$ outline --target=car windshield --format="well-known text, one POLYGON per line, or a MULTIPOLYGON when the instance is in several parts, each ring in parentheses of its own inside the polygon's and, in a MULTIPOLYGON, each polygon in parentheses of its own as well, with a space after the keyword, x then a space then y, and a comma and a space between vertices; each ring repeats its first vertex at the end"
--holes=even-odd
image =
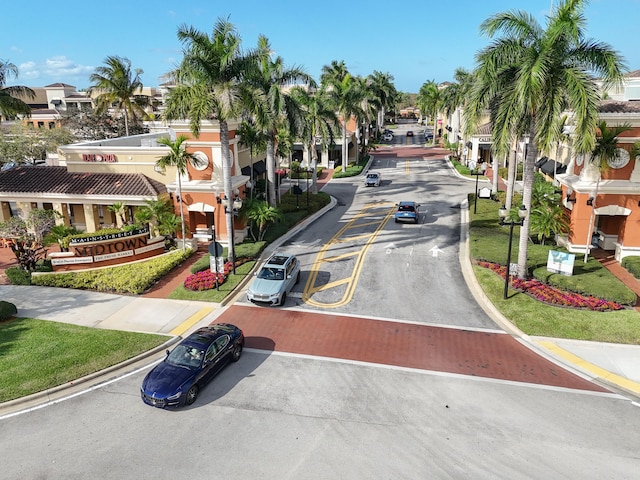
POLYGON ((415 210, 413 205, 401 205, 398 207, 398 211, 407 211, 412 212, 415 210))
POLYGON ((285 276, 284 269, 280 268, 267 267, 263 267, 258 274, 257 277, 261 279, 272 280, 284 280, 285 276))
POLYGON ((167 358, 167 362, 172 365, 191 369, 198 368, 201 364, 202 359, 204 355, 204 351, 189 345, 184 345, 180 344, 169 355, 167 358))
POLYGON ((379 176, 376 174, 371 174, 371 173, 367 175, 367 178, 374 179, 375 179, 379 176))

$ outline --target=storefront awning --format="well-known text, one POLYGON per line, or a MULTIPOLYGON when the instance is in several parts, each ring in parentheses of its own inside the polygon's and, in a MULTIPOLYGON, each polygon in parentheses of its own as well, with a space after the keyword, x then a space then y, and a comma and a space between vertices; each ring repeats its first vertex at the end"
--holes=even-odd
POLYGON ((549 159, 539 168, 542 172, 549 176, 553 176, 555 170, 555 174, 560 174, 566 172, 566 166, 551 159, 549 159))

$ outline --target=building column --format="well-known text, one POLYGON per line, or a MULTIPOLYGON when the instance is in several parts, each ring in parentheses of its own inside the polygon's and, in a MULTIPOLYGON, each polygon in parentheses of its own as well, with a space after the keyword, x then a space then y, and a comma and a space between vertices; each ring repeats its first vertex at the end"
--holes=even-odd
POLYGON ((56 225, 70 226, 70 223, 68 213, 67 205, 62 203, 52 203, 53 209, 55 211, 59 214, 55 219, 56 225))
POLYGON ((92 232, 96 232, 98 229, 99 222, 96 221, 100 219, 99 218, 97 206, 93 204, 84 204, 83 208, 85 219, 86 227, 86 231, 90 233, 92 232))
POLYGON ((6 222, 11 216, 11 211, 9 202, 3 202, 0 202, 0 222, 6 222))

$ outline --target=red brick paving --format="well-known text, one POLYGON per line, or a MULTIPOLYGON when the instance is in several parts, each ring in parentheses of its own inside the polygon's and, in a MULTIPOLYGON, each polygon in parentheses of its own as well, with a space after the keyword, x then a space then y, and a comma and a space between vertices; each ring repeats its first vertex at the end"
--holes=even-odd
POLYGON ((330 315, 273 308, 234 305, 221 314, 215 321, 232 323, 243 329, 246 337, 246 347, 252 348, 389 365, 511 381, 599 392, 609 391, 563 369, 538 355, 509 335, 491 332, 474 331, 374 320, 350 316, 330 315))

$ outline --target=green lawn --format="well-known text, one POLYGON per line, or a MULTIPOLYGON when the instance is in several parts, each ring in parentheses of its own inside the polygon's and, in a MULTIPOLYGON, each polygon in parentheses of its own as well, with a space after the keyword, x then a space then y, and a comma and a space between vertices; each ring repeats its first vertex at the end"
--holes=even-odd
POLYGON ((0 403, 48 389, 77 379, 121 362, 160 345, 168 340, 167 336, 98 329, 56 322, 25 318, 19 318, 0 323, 0 403))

